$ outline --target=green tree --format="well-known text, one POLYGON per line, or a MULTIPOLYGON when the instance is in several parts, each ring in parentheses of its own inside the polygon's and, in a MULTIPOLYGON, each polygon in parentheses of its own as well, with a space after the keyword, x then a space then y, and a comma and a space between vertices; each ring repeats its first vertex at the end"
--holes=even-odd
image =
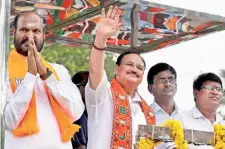
MULTIPOLYGON (((88 63, 90 51, 89 49, 79 48, 75 48, 70 46, 66 46, 61 44, 53 44, 55 45, 50 45, 45 47, 41 52, 44 58, 48 61, 53 63, 62 64, 68 69, 71 76, 78 72, 79 71, 83 71, 88 70, 88 63)), ((106 53, 105 65, 105 69, 108 77, 111 80, 114 75, 113 71, 114 67, 115 61, 113 60, 114 54, 110 53, 106 53)))
POLYGON ((60 44, 56 44, 58 43, 44 47, 44 48, 41 53, 46 60, 50 62, 64 65, 69 71, 70 75, 72 75, 79 71, 83 71, 88 70, 88 59, 89 51, 88 49, 74 48, 60 44))
MULTIPOLYGON (((50 62, 64 65, 68 70, 71 76, 80 71, 84 71, 88 70, 88 63, 90 51, 89 49, 81 48, 75 48, 71 46, 67 46, 62 44, 56 43, 54 44, 50 44, 52 45, 46 44, 46 45, 42 51, 41 53, 46 60, 50 62)), ((114 74, 114 69, 115 61, 112 59, 116 56, 112 53, 108 53, 107 51, 105 61, 105 69, 109 80, 113 78, 114 74)), ((11 38, 10 41, 10 49, 13 49, 14 47, 13 42, 13 38, 11 38)))

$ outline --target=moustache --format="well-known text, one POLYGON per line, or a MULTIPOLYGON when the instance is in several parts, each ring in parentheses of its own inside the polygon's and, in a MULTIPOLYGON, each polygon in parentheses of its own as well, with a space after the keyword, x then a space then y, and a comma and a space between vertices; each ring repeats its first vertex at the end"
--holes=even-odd
POLYGON ((171 88, 164 88, 163 91, 173 91, 173 89, 171 88))
POLYGON ((136 76, 137 78, 138 76, 137 72, 133 71, 129 72, 128 73, 128 74, 132 74, 136 76))
POLYGON ((210 98, 214 98, 219 99, 219 97, 217 96, 210 96, 210 98))

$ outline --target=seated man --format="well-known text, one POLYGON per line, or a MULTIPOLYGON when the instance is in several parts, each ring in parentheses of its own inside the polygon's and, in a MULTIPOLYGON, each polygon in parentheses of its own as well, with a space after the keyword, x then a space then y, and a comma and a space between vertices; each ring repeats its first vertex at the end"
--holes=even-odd
MULTIPOLYGON (((223 88, 221 79, 216 74, 212 73, 204 73, 200 75, 195 80, 193 84, 193 91, 195 103, 195 107, 191 110, 187 112, 185 112, 182 116, 183 121, 183 125, 185 129, 191 129, 204 131, 213 132, 213 124, 219 123, 220 124, 225 124, 224 120, 222 118, 218 113, 217 115, 217 110, 221 103, 222 102, 223 88)), ((213 147, 204 145, 205 146, 196 146, 192 144, 188 146, 191 149, 213 149, 213 147)))
MULTIPOLYGON (((73 138, 72 140, 72 144, 74 149, 86 149, 87 147, 88 136, 87 133, 87 117, 88 117, 86 109, 85 110, 83 114, 80 119, 74 122, 74 123, 79 125, 81 126, 81 130, 80 128, 79 132, 75 133, 73 138)), ((88 71, 83 71, 76 73, 72 78, 72 82, 77 86, 80 91, 82 98, 82 99, 85 104, 85 87, 87 83, 88 79, 88 75, 89 75, 88 71)))

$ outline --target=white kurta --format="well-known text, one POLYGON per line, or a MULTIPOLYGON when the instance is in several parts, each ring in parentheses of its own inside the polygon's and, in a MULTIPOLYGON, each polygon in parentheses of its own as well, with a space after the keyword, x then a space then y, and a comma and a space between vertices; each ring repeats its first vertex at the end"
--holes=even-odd
MULTIPOLYGON (((183 125, 185 129, 192 129, 196 130, 212 132, 214 131, 213 126, 213 125, 208 119, 203 116, 201 112, 196 108, 198 107, 194 107, 193 109, 189 111, 182 114, 183 121, 183 125)), ((189 144, 189 149, 215 149, 211 146, 202 145, 200 146, 196 146, 192 144, 190 146, 189 144)), ((225 125, 225 123, 222 118, 221 116, 217 115, 216 118, 216 122, 213 124, 221 124, 225 125)))
POLYGON ((72 116, 71 122, 72 122, 80 118, 84 110, 84 107, 79 90, 72 82, 69 74, 67 70, 64 66, 56 64, 52 64, 60 79, 60 81, 56 80, 54 75, 52 75, 44 81, 40 79, 39 75, 35 76, 27 72, 23 81, 16 81, 20 84, 17 88, 16 92, 13 95, 9 82, 8 84, 7 101, 5 111, 6 132, 5 137, 5 149, 72 149, 71 141, 64 143, 61 140, 59 127, 54 114, 51 109, 51 106, 45 90, 44 84, 46 83, 52 95, 56 97, 60 105, 65 109, 68 114, 72 116), (19 124, 24 116, 30 102, 33 90, 34 90, 36 97, 37 120, 40 129, 39 133, 31 135, 24 137, 15 137, 12 132, 19 124))
MULTIPOLYGON (((152 109, 156 119, 156 125, 159 126, 160 126, 168 120, 170 119, 174 119, 180 121, 181 123, 182 119, 182 116, 181 116, 179 108, 175 104, 175 109, 171 115, 170 115, 166 112, 154 101, 153 102, 150 106, 152 109)), ((176 144, 172 142, 170 143, 162 143, 157 146, 156 149, 170 149, 176 147, 175 145, 176 144)))
MULTIPOLYGON (((110 88, 110 82, 109 84, 105 71, 104 73, 102 79, 96 90, 92 90, 89 85, 89 83, 87 84, 85 89, 86 105, 88 113, 88 137, 90 138, 88 141, 88 149, 110 149, 111 139, 112 133, 113 111, 113 103, 112 94, 110 88)), ((141 101, 140 97, 136 94, 133 99, 129 99, 132 113, 132 125, 133 145, 135 142, 135 137, 137 133, 138 127, 139 123, 140 124, 146 125, 146 122, 144 114, 141 109, 139 102, 141 101)))

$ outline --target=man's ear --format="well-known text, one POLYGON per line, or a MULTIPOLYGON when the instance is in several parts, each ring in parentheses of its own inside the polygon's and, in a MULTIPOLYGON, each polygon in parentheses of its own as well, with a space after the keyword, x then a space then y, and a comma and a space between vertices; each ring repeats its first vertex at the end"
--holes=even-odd
POLYGON ((195 100, 199 92, 198 90, 193 90, 193 93, 195 100))
POLYGON ((148 91, 152 94, 153 94, 152 91, 152 89, 153 85, 148 85, 148 91))
POLYGON ((114 68, 114 74, 117 75, 118 71, 119 65, 116 64, 114 68))
POLYGON ((15 37, 16 31, 15 26, 13 29, 13 34, 15 37))
POLYGON ((43 40, 45 41, 46 36, 45 35, 46 33, 44 31, 43 36, 43 40))

